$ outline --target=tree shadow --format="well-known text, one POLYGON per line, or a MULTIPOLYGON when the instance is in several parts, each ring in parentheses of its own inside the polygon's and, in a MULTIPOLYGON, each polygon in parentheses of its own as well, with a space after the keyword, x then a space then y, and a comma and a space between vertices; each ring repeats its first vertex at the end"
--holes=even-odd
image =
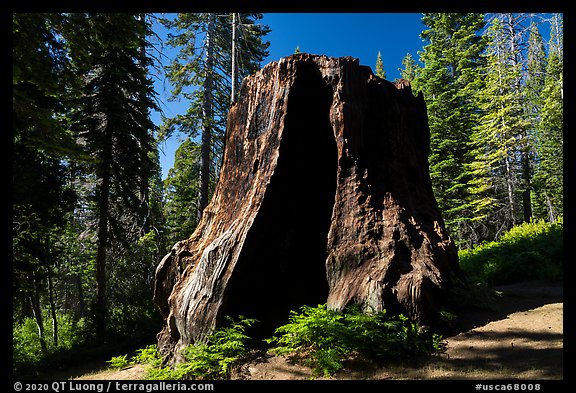
POLYGON ((553 282, 541 281, 532 281, 494 287, 501 294, 491 306, 491 309, 470 309, 459 315, 448 337, 454 336, 460 333, 468 331, 495 321, 506 319, 510 314, 518 312, 523 312, 549 304, 563 302, 563 283, 560 281, 553 282))
MULTIPOLYGON (((473 338, 470 346, 461 347, 450 356, 446 354, 437 357, 433 362, 435 366, 454 371, 472 371, 486 373, 499 373, 508 372, 512 378, 521 373, 536 370, 540 378, 547 379, 554 379, 563 378, 563 346, 558 346, 557 342, 563 340, 563 334, 552 332, 535 332, 524 329, 511 329, 504 332, 481 332, 473 331, 463 335, 473 338)), ((463 337, 464 343, 467 337, 463 337)))

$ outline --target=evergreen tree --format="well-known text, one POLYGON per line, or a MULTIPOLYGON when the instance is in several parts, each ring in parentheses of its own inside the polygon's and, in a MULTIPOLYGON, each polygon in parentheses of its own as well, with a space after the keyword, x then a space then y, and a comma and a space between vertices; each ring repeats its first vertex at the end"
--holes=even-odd
POLYGON ((545 80, 547 64, 547 56, 544 41, 539 31, 538 26, 535 22, 532 22, 529 35, 526 61, 525 90, 525 94, 527 106, 527 112, 531 121, 531 129, 536 130, 541 119, 540 114, 543 102, 542 97, 542 92, 545 80))
MULTIPOLYGON (((541 114, 544 102, 542 93, 544 89, 547 64, 546 50, 543 39, 535 22, 532 22, 529 35, 526 64, 525 79, 526 116, 530 123, 530 168, 533 173, 535 167, 534 163, 536 159, 536 152, 538 141, 538 135, 541 124, 541 114)), ((546 211, 546 206, 541 194, 538 189, 537 179, 533 177, 532 181, 531 196, 533 214, 537 218, 544 218, 547 216, 546 211)))
POLYGON ((409 52, 402 60, 403 68, 399 68, 401 80, 402 79, 409 81, 412 83, 416 78, 419 67, 416 61, 409 52))
POLYGON ((196 215, 190 215, 190 211, 197 210, 196 204, 198 200, 198 184, 197 180, 199 175, 200 147, 192 141, 188 139, 181 143, 175 153, 174 166, 169 170, 168 175, 164 182, 164 193, 165 197, 164 206, 168 244, 173 244, 182 239, 187 238, 191 235, 198 222, 196 215))
MULTIPOLYGON (((187 113, 163 120, 162 137, 167 138, 175 132, 179 132, 193 140, 200 137, 200 163, 198 197, 195 212, 197 217, 192 221, 198 221, 213 189, 218 176, 224 141, 227 114, 230 106, 231 84, 231 64, 232 16, 216 14, 178 14, 173 20, 163 19, 161 23, 175 32, 169 35, 168 44, 179 50, 178 55, 166 68, 168 78, 173 86, 171 99, 185 98, 190 104, 187 113)), ((237 14, 239 19, 237 37, 238 44, 237 53, 238 74, 240 79, 258 70, 261 62, 267 55, 267 48, 269 44, 261 41, 270 29, 255 22, 262 18, 261 14, 237 14)))
POLYGON ((562 24, 560 16, 555 15, 551 25, 549 53, 542 97, 541 120, 537 138, 538 142, 536 147, 538 157, 535 177, 536 193, 540 201, 546 208, 547 217, 549 221, 554 221, 563 214, 563 59, 562 36, 562 24))
MULTIPOLYGON (((43 305, 41 301, 47 291, 51 301, 53 292, 52 279, 55 262, 54 231, 65 223, 65 218, 70 212, 74 203, 74 192, 66 184, 67 167, 64 158, 78 155, 79 149, 67 129, 66 112, 66 95, 73 87, 70 66, 63 43, 60 39, 63 17, 58 14, 13 14, 13 169, 12 208, 13 230, 12 236, 14 312, 15 319, 33 316, 36 322, 41 347, 45 352, 47 347, 43 326, 43 305)), ((52 312, 54 340, 58 341, 56 321, 52 312)))
POLYGON ((485 23, 481 14, 464 14, 442 13, 439 14, 424 14, 422 21, 429 28, 421 33, 423 39, 429 43, 420 54, 424 66, 420 71, 416 80, 417 89, 423 93, 427 103, 429 123, 431 134, 430 173, 436 197, 445 217, 447 226, 457 242, 469 238, 474 229, 470 223, 478 217, 471 205, 472 196, 468 185, 472 176, 468 165, 471 161, 470 140, 478 121, 479 112, 476 94, 483 86, 479 71, 482 65, 481 54, 485 48, 485 39, 479 34, 485 23))
POLYGON ((382 59, 380 50, 379 52, 378 50, 377 60, 376 61, 375 68, 375 72, 377 76, 383 79, 386 79, 386 73, 385 73, 382 59))
POLYGON ((141 51, 149 27, 141 18, 128 14, 96 14, 88 15, 78 14, 73 16, 74 24, 80 33, 70 37, 70 41, 78 71, 84 79, 83 94, 78 100, 77 109, 73 115, 75 130, 93 160, 92 166, 96 181, 94 200, 97 213, 96 290, 96 301, 94 305, 94 314, 97 332, 100 337, 105 333, 108 316, 107 283, 109 265, 108 258, 114 244, 128 244, 131 239, 127 234, 139 231, 141 210, 145 205, 141 199, 143 180, 151 177, 155 167, 149 153, 157 149, 153 137, 154 126, 149 117, 149 108, 156 108, 151 81, 147 77, 147 67, 150 61, 141 51))
MULTIPOLYGON (((516 138, 518 146, 517 152, 519 157, 518 162, 518 171, 519 185, 518 190, 520 194, 521 210, 521 216, 524 222, 529 222, 532 218, 532 204, 530 196, 531 192, 532 173, 531 154, 533 144, 530 134, 530 123, 526 118, 529 113, 526 96, 525 87, 522 83, 524 76, 523 70, 524 66, 523 56, 526 46, 525 37, 528 30, 522 25, 527 15, 507 13, 502 18, 505 23, 505 30, 507 30, 508 52, 508 61, 513 69, 520 69, 519 74, 513 81, 513 89, 516 98, 515 104, 523 108, 523 113, 519 112, 519 117, 524 117, 518 123, 518 128, 516 138)), ((516 222, 513 218, 513 226, 516 222)))
POLYGON ((490 43, 487 54, 488 64, 485 74, 487 86, 481 95, 483 113, 480 128, 485 135, 486 154, 478 157, 478 161, 490 161, 491 173, 491 182, 494 187, 494 197, 497 202, 492 207, 487 224, 492 228, 491 238, 517 224, 521 220, 528 222, 532 217, 532 202, 534 146, 534 130, 538 121, 538 99, 536 90, 542 82, 541 70, 542 66, 541 42, 533 25, 526 51, 526 29, 521 25, 526 16, 514 14, 501 14, 494 16, 487 32, 490 43))
POLYGON ((499 19, 494 19, 492 24, 488 30, 487 36, 490 40, 490 45, 487 52, 487 64, 484 74, 486 81, 486 86, 480 97, 483 114, 475 138, 479 151, 474 156, 474 167, 483 169, 480 173, 476 173, 476 181, 483 179, 488 186, 483 189, 476 190, 476 196, 480 196, 482 192, 489 191, 488 195, 492 196, 491 203, 485 205, 486 214, 489 218, 485 220, 485 225, 490 228, 489 235, 493 237, 498 229, 499 223, 504 223, 508 228, 516 214, 514 193, 516 185, 513 167, 514 149, 516 142, 513 133, 520 109, 516 103, 516 97, 512 86, 519 74, 520 69, 511 67, 509 63, 505 61, 506 55, 506 44, 502 25, 499 19))

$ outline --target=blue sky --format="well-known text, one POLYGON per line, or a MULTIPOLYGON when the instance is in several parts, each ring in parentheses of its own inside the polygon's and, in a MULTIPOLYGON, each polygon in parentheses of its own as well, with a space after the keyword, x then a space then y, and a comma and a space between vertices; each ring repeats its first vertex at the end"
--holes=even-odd
MULTIPOLYGON (((299 46, 301 52, 326 55, 336 57, 351 56, 359 59, 360 63, 374 68, 378 52, 381 52, 385 71, 388 80, 393 80, 399 77, 398 69, 404 56, 409 53, 418 60, 418 51, 422 50, 423 43, 419 35, 425 27, 421 22, 421 13, 271 13, 265 14, 260 23, 268 25, 272 31, 265 38, 270 42, 269 55, 262 64, 262 66, 294 53, 296 47, 299 46)), ((162 80, 157 80, 156 89, 165 115, 169 117, 185 111, 187 107, 187 102, 168 102, 169 86, 164 86, 162 80)), ((160 146, 160 161, 162 169, 162 179, 166 178, 168 171, 173 165, 174 153, 179 145, 179 136, 175 136, 160 146)), ((161 117, 155 112, 151 118, 157 125, 161 117)))

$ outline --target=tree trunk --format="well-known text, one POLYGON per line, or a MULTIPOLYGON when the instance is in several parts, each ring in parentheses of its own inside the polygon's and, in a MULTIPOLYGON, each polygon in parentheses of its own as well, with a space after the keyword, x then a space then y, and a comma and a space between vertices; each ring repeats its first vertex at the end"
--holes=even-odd
POLYGON ((82 318, 86 316, 86 310, 84 297, 82 281, 82 277, 79 273, 75 276, 75 280, 78 292, 78 318, 82 318))
POLYGON ((237 14, 232 12, 232 31, 231 54, 231 106, 236 100, 236 87, 238 75, 237 62, 236 56, 237 40, 237 35, 236 37, 237 29, 237 14))
POLYGON ((110 205, 111 180, 112 140, 112 132, 108 127, 105 131, 105 137, 108 142, 103 147, 101 166, 99 172, 100 184, 97 190, 98 220, 96 265, 96 302, 94 308, 94 313, 96 333, 100 339, 104 336, 106 328, 107 311, 106 290, 106 265, 108 244, 109 230, 108 225, 110 205))
POLYGON ((555 210, 551 200, 548 195, 546 191, 544 191, 544 192, 546 203, 548 214, 548 221, 550 222, 554 222, 556 221, 555 210))
POLYGON ((55 301, 54 300, 52 274, 51 269, 48 269, 47 275, 49 295, 49 301, 51 313, 53 332, 53 342, 55 347, 59 346, 58 345, 58 325, 57 318, 55 301))
POLYGON ((527 139, 528 139, 527 134, 524 138, 526 146, 521 149, 522 179, 523 183, 522 197, 523 205, 523 216, 524 222, 528 223, 531 221, 532 217, 531 190, 532 189, 531 182, 531 173, 532 175, 530 160, 530 156, 528 152, 529 148, 527 139))
POLYGON ((427 160, 430 138, 424 99, 413 95, 408 82, 391 83, 374 76, 370 68, 359 65, 357 59, 297 54, 269 64, 256 74, 244 79, 238 101, 232 106, 228 119, 226 146, 221 174, 214 196, 197 228, 190 238, 177 243, 156 268, 154 299, 164 319, 164 326, 158 337, 160 350, 172 362, 179 361, 179 350, 191 343, 200 342, 228 316, 242 315, 258 319, 261 330, 253 334, 265 336, 287 320, 290 311, 305 305, 327 303, 331 309, 340 310, 352 303, 360 304, 368 311, 402 312, 420 323, 434 324, 445 305, 453 274, 459 274, 456 246, 449 237, 432 191, 427 160))
POLYGON ((37 276, 35 274, 32 278, 34 290, 29 299, 32 310, 37 327, 38 331, 39 339, 42 351, 45 353, 47 352, 47 348, 45 338, 44 327, 43 323, 42 310, 40 303, 40 284, 37 276))
POLYGON ((213 50, 214 46, 213 42, 214 38, 214 14, 209 14, 208 30, 206 34, 206 41, 205 48, 206 52, 205 69, 206 76, 204 84, 203 110, 201 148, 199 200, 198 207, 198 222, 202 218, 203 212, 208 203, 210 170, 210 156, 212 141, 212 128, 213 118, 212 103, 213 97, 212 93, 213 87, 213 50))
POLYGON ((97 336, 103 337, 106 327, 106 260, 108 236, 108 203, 109 205, 108 193, 110 182, 109 176, 105 176, 102 183, 101 195, 99 199, 99 209, 98 232, 96 264, 96 301, 94 313, 96 330, 97 336))
POLYGON ((508 205, 509 212, 510 216, 510 222, 512 227, 516 225, 516 211, 514 197, 514 175, 513 166, 508 150, 504 158, 505 162, 505 178, 507 187, 508 205))

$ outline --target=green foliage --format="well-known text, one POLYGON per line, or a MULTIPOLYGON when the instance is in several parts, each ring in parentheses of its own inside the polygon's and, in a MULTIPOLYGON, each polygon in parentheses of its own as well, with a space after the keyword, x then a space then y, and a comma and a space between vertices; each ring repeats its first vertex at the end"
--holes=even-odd
MULTIPOLYGON (((403 68, 397 68, 400 72, 401 78, 402 79, 409 81, 413 84, 418 72, 420 67, 410 53, 407 53, 402 60, 402 64, 403 68)), ((416 90, 416 86, 413 86, 413 90, 416 90)))
POLYGON ((547 223, 542 220, 523 224, 513 228, 502 236, 498 241, 483 243, 472 249, 459 251, 459 255, 461 267, 468 275, 472 281, 493 284, 503 284, 516 282, 524 280, 543 279, 562 279, 563 267, 563 221, 561 219, 553 223, 547 223))
POLYGON ((115 306, 110 309, 108 332, 109 341, 124 343, 128 340, 134 344, 144 342, 154 337, 162 323, 161 317, 153 305, 146 293, 147 298, 142 298, 138 301, 133 299, 123 304, 119 302, 115 306))
POLYGON ((468 223, 478 218, 479 213, 472 207, 474 200, 467 183, 475 177, 468 165, 475 159, 471 153, 473 147, 469 143, 480 113, 477 100, 477 92, 483 90, 483 80, 480 73, 483 62, 482 54, 486 46, 486 40, 480 33, 485 24, 483 15, 475 13, 425 13, 421 21, 428 28, 422 32, 421 37, 428 43, 420 54, 420 60, 425 66, 418 70, 414 86, 426 99, 430 131, 430 175, 436 198, 445 218, 447 228, 456 241, 466 237, 469 227, 468 223))
POLYGON ((197 215, 192 212, 197 211, 198 193, 198 182, 200 167, 200 146, 189 139, 183 141, 175 152, 173 168, 169 170, 167 178, 164 181, 164 213, 166 230, 169 244, 173 244, 180 240, 190 236, 198 223, 197 215))
POLYGON ((376 62, 375 67, 375 74, 379 77, 383 79, 386 79, 386 73, 384 69, 383 61, 381 56, 381 52, 379 51, 378 53, 376 62))
POLYGON ((137 354, 133 357, 132 356, 131 362, 134 364, 138 363, 151 365, 153 367, 158 367, 161 365, 162 359, 157 347, 157 345, 149 345, 141 349, 137 350, 137 354))
POLYGON ((537 135, 536 153, 539 159, 536 165, 534 177, 534 196, 542 212, 538 215, 552 221, 563 214, 563 182, 564 178, 563 143, 563 68, 562 53, 557 49, 550 52, 543 89, 539 92, 542 100, 541 119, 537 135))
POLYGON ((106 362, 109 363, 112 368, 118 369, 122 369, 130 365, 130 363, 127 358, 127 355, 122 355, 114 357, 113 357, 109 360, 106 362))
POLYGON ((411 322, 404 315, 390 316, 384 311, 376 313, 363 313, 358 306, 349 307, 342 313, 331 310, 324 304, 316 307, 303 306, 300 313, 291 311, 289 323, 277 328, 273 337, 266 340, 269 344, 274 344, 273 352, 278 355, 288 355, 292 361, 311 367, 315 375, 329 376, 342 369, 342 362, 353 355, 357 355, 373 360, 382 360, 396 358, 407 358, 440 351, 440 337, 411 322))
POLYGON ((62 314, 57 314, 58 330, 58 345, 54 345, 52 338, 52 321, 48 318, 44 318, 44 329, 47 347, 45 352, 42 350, 37 326, 34 318, 24 318, 22 322, 15 323, 13 326, 13 370, 15 374, 21 373, 47 364, 78 346, 84 343, 87 335, 88 327, 84 318, 76 321, 68 315, 62 314))
POLYGON ((227 317, 228 325, 215 330, 208 338, 206 343, 198 343, 189 346, 182 351, 184 361, 173 367, 162 367, 159 354, 153 345, 140 351, 139 355, 132 360, 147 363, 151 365, 147 373, 147 379, 171 379, 175 380, 188 379, 224 379, 228 377, 232 368, 239 363, 248 351, 247 343, 250 339, 245 330, 257 321, 240 316, 238 320, 227 317))

